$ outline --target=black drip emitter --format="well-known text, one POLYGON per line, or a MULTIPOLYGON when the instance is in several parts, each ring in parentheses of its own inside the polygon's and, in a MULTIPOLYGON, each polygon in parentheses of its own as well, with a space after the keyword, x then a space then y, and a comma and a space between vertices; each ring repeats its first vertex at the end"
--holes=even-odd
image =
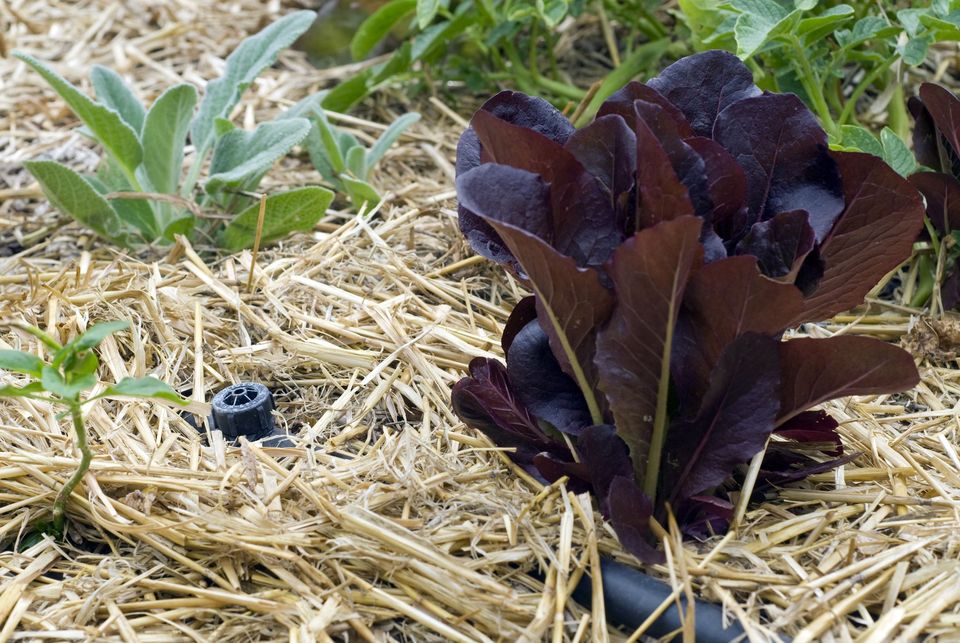
POLYGON ((210 426, 222 432, 225 439, 232 442, 242 436, 251 441, 263 440, 263 445, 270 447, 287 447, 294 446, 291 440, 284 434, 277 431, 272 412, 274 408, 273 396, 268 388, 262 384, 251 382, 243 382, 226 387, 213 397, 210 419, 210 426))

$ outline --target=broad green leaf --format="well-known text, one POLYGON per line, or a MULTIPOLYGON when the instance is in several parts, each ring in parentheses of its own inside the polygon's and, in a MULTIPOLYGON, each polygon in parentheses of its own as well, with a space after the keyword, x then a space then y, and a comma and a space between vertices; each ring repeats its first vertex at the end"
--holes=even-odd
POLYGON ((849 19, 854 16, 854 8, 846 4, 841 4, 830 8, 818 15, 813 16, 800 20, 797 29, 798 35, 806 36, 810 39, 816 39, 817 35, 829 33, 835 29, 837 25, 849 19))
POLYGON ((41 381, 43 388, 47 391, 66 399, 76 399, 80 393, 93 387, 97 381, 96 375, 90 374, 66 381, 58 370, 52 366, 45 365, 42 370, 41 381))
POLYGON ((868 153, 878 157, 883 157, 883 148, 881 143, 868 129, 855 125, 844 125, 841 129, 841 134, 840 147, 848 151, 855 151, 868 153))
POLYGON ((174 389, 164 382, 151 376, 139 378, 126 377, 119 382, 107 388, 101 396, 119 396, 162 399, 174 402, 181 405, 187 405, 189 401, 180 396, 174 389))
POLYGON ((906 177, 916 171, 917 164, 914 156, 908 147, 900 137, 889 127, 885 127, 881 132, 880 138, 883 152, 882 157, 892 168, 902 176, 906 177))
POLYGON ((440 4, 440 0, 417 0, 416 4, 417 20, 419 28, 423 30, 427 28, 433 20, 439 10, 440 4))
POLYGON ((350 49, 354 60, 360 60, 366 57, 386 36, 399 22, 417 10, 418 0, 392 0, 379 8, 360 25, 351 40, 350 49))
POLYGON ((363 175, 366 176, 369 172, 383 157, 396 140, 400 137, 405 130, 415 123, 420 120, 420 114, 415 112, 411 112, 400 117, 389 126, 381 135, 371 148, 366 156, 366 167, 363 175))
POLYGON ((256 34, 246 39, 228 56, 223 76, 208 83, 196 118, 191 129, 191 140, 201 157, 213 142, 214 134, 214 122, 216 118, 227 117, 243 93, 261 72, 275 61, 280 51, 288 47, 308 29, 314 21, 316 13, 305 10, 289 14, 271 24, 256 34))
POLYGON ((20 387, 9 385, 0 386, 0 397, 23 397, 42 394, 45 390, 41 382, 33 382, 22 387, 20 387))
POLYGON ((926 59, 929 47, 933 42, 933 37, 928 34, 909 39, 902 49, 901 54, 903 62, 909 65, 914 66, 922 64, 926 59))
POLYGON ((359 211, 362 207, 366 215, 381 201, 381 197, 377 191, 368 183, 364 181, 356 179, 346 175, 339 176, 344 192, 345 190, 354 205, 359 211))
POLYGON ((306 137, 310 129, 310 124, 306 119, 297 118, 279 120, 262 124, 253 131, 235 130, 226 134, 217 142, 210 168, 210 175, 205 187, 206 193, 215 194, 226 189, 237 190, 248 190, 254 188, 265 173, 272 167, 275 162, 306 137))
POLYGON ((349 150, 346 160, 347 169, 352 176, 361 180, 366 180, 366 156, 367 150, 363 147, 358 145, 349 150))
POLYGON ((65 349, 71 346, 76 352, 88 350, 94 348, 110 335, 130 327, 130 323, 126 321, 99 322, 90 328, 65 347, 65 349))
POLYGON ((117 111, 96 102, 84 94, 45 64, 34 58, 21 52, 13 54, 35 69, 67 103, 73 111, 87 127, 109 154, 113 156, 125 169, 127 173, 132 174, 142 159, 142 149, 136 133, 132 127, 125 122, 117 111))
MULTIPOLYGON (((335 180, 338 171, 334 170, 328 157, 329 153, 317 121, 326 117, 320 106, 326 92, 320 92, 303 99, 278 117, 278 120, 293 118, 307 118, 311 124, 310 130, 302 145, 307 151, 312 163, 324 179, 331 182, 335 180)), ((335 154, 340 154, 338 145, 331 135, 331 146, 335 154)))
POLYGON ((174 242, 176 235, 180 235, 189 236, 191 233, 196 223, 196 219, 191 213, 182 213, 180 216, 167 223, 162 233, 163 239, 170 242, 174 242))
POLYGON ((921 16, 926 13, 926 9, 903 9, 896 13, 897 17, 907 34, 912 38, 917 36, 920 30, 921 22, 921 16))
POLYGON ((137 133, 141 132, 146 112, 143 105, 126 84, 120 75, 108 68, 98 65, 94 65, 91 74, 92 83, 99 102, 117 111, 125 122, 137 133))
POLYGON ((142 134, 144 149, 143 165, 147 177, 154 191, 169 194, 176 194, 180 178, 186 140, 197 99, 196 89, 190 84, 179 84, 168 89, 154 102, 146 116, 142 134))
POLYGON ((125 223, 107 201, 80 175, 67 167, 52 161, 30 161, 23 164, 38 182, 45 195, 54 206, 108 240, 126 246, 136 242, 136 231, 125 223))
POLYGON ((69 373, 71 377, 76 377, 96 373, 99 367, 100 362, 94 352, 90 351, 83 351, 81 352, 73 352, 64 359, 62 368, 64 372, 69 373))
POLYGON ((794 5, 795 9, 804 11, 813 9, 818 5, 818 0, 796 0, 794 5))
POLYGON ((441 50, 445 51, 448 44, 457 36, 476 21, 475 15, 469 10, 471 6, 468 2, 460 5, 453 19, 432 25, 413 38, 410 52, 411 60, 416 61, 422 60, 436 51, 441 50))
POLYGON ((777 3, 766 0, 734 0, 731 4, 742 13, 736 20, 734 31, 738 49, 737 53, 742 59, 747 59, 766 44, 772 36, 788 30, 790 25, 796 22, 800 16, 800 10, 789 12, 777 3))
MULTIPOLYGON (((158 222, 158 217, 150 201, 143 199, 109 199, 109 203, 122 220, 139 230, 147 241, 151 241, 156 238, 159 229, 158 222)), ((105 196, 113 192, 135 192, 140 191, 131 185, 128 179, 110 157, 103 157, 95 177, 84 177, 97 191, 105 196)))
POLYGON ((219 118, 219 117, 214 120, 214 128, 215 136, 218 138, 231 131, 237 129, 237 126, 231 121, 225 118, 219 118))
POLYGON ((32 375, 36 377, 40 376, 44 363, 41 359, 32 354, 15 350, 0 350, 0 370, 32 375))
POLYGON ((536 4, 537 10, 547 27, 553 29, 566 17, 568 9, 568 2, 565 0, 536 0, 536 4))
POLYGON ((343 172, 346 168, 346 164, 342 150, 338 140, 337 134, 331 125, 322 109, 318 108, 313 112, 312 123, 318 132, 326 162, 333 170, 335 175, 343 172))
MULTIPOLYGON (((278 239, 296 231, 310 231, 322 216, 333 199, 333 192, 319 187, 306 187, 267 197, 261 243, 266 243, 278 239)), ((219 246, 229 251, 235 251, 252 246, 255 240, 259 213, 259 202, 238 215, 223 229, 218 238, 219 246)))

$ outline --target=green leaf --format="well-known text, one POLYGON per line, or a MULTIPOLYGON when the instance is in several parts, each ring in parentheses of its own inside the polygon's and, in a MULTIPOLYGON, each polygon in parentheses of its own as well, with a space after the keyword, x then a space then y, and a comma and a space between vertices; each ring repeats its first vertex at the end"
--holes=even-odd
POLYGON ((885 127, 881 132, 880 138, 883 150, 882 159, 902 176, 906 177, 916 171, 917 164, 914 156, 908 147, 900 137, 889 127, 885 127))
POLYGON ((262 124, 253 131, 235 130, 226 134, 217 142, 210 168, 210 175, 205 185, 206 193, 215 194, 226 189, 237 190, 250 190, 256 187, 263 175, 272 167, 275 162, 306 137, 310 129, 310 123, 304 118, 291 118, 278 120, 262 124))
POLYGON ((42 370, 41 381, 43 388, 47 391, 66 399, 76 399, 80 393, 93 387, 97 381, 95 374, 87 374, 67 382, 58 370, 52 366, 45 365, 42 370))
POLYGON ((94 352, 90 351, 83 351, 81 352, 73 352, 64 359, 62 368, 65 373, 69 373, 71 377, 77 377, 96 373, 99 367, 100 362, 94 352))
POLYGON ((881 158, 883 157, 883 146, 871 132, 865 128, 857 125, 845 125, 841 127, 841 137, 840 144, 844 150, 853 151, 865 152, 881 158))
POLYGON ((909 65, 914 66, 922 64, 926 59, 929 47, 933 42, 933 37, 927 33, 926 35, 910 38, 903 47, 901 54, 903 62, 909 65))
POLYGON ((231 131, 232 131, 238 128, 233 122, 228 119, 219 117, 214 120, 214 130, 216 138, 218 138, 231 131))
POLYGON ((76 352, 93 349, 109 336, 119 331, 129 329, 130 323, 126 321, 99 322, 93 326, 70 343, 65 348, 72 346, 76 352))
POLYGON ((338 140, 337 134, 331 125, 322 109, 318 108, 313 113, 312 123, 317 130, 326 162, 336 175, 346 170, 346 165, 344 157, 344 152, 338 140))
POLYGON ((803 19, 799 21, 797 29, 798 35, 805 36, 811 39, 816 39, 816 36, 821 34, 825 35, 835 29, 837 25, 849 19, 854 16, 854 8, 846 4, 842 4, 830 8, 818 15, 803 19))
POLYGON ((904 9, 896 12, 897 17, 907 34, 912 38, 917 36, 919 32, 921 24, 921 16, 926 13, 926 9, 904 9))
POLYGON ((178 84, 168 89, 154 102, 146 116, 142 136, 144 151, 143 166, 147 177, 154 191, 167 194, 176 194, 180 178, 186 140, 197 99, 196 89, 190 84, 178 84))
POLYGON ((0 397, 27 397, 40 394, 44 392, 44 388, 41 382, 33 382, 22 387, 20 387, 9 385, 0 386, 0 397))
POLYGON ((166 383, 154 377, 137 378, 127 377, 107 388, 101 396, 119 396, 162 399, 174 402, 181 405, 189 404, 189 400, 185 399, 166 383))
POLYGON ((383 5, 361 23, 354 35, 350 44, 351 54, 354 60, 360 60, 366 57, 386 36, 394 27, 400 21, 417 10, 418 0, 393 0, 383 5))
POLYGON ((350 149, 346 159, 347 170, 356 179, 366 180, 366 162, 367 150, 363 147, 358 145, 350 149))
POLYGON ((476 21, 475 15, 469 9, 469 3, 463 3, 458 9, 455 17, 451 20, 432 25, 413 38, 410 52, 411 60, 416 61, 422 60, 436 51, 446 48, 453 39, 476 21))
POLYGON ((426 29, 434 19, 440 7, 440 0, 417 0, 416 5, 418 27, 422 30, 426 29))
POLYGON ((369 214, 372 209, 381 201, 381 197, 377 191, 368 183, 364 181, 356 179, 346 175, 341 175, 339 178, 343 188, 347 193, 355 207, 359 210, 363 208, 366 214, 369 214))
POLYGON ((409 127, 420 120, 420 114, 415 112, 411 112, 400 117, 395 121, 383 132, 375 143, 370 149, 366 157, 366 167, 364 173, 364 177, 380 161, 392 145, 402 134, 409 127))
POLYGON ((199 156, 203 156, 213 141, 215 119, 227 117, 243 93, 261 72, 275 61, 280 51, 288 47, 313 24, 316 14, 311 11, 304 10, 292 13, 274 22, 256 34, 246 39, 228 56, 223 76, 208 83, 198 113, 191 130, 192 142, 199 156))
MULTIPOLYGON (((262 237, 262 243, 267 243, 297 231, 310 231, 322 216, 333 199, 333 192, 319 187, 306 187, 271 196, 267 198, 262 237)), ((237 216, 223 229, 218 238, 219 245, 230 252, 253 246, 255 238, 259 214, 259 204, 255 204, 237 216)))
POLYGON ((536 0, 536 5, 537 11, 548 28, 553 29, 566 17, 568 10, 568 2, 565 0, 536 0))
POLYGON ((366 69, 347 80, 342 82, 327 93, 322 102, 323 107, 332 111, 345 112, 382 84, 396 76, 409 70, 411 65, 411 42, 406 42, 387 61, 366 69))
MULTIPOLYGON (((122 220, 139 230, 145 240, 150 241, 155 240, 159 229, 156 213, 150 201, 142 199, 109 199, 110 205, 122 220)), ((84 177, 99 193, 106 195, 112 192, 134 192, 138 191, 130 182, 111 157, 106 156, 102 160, 95 177, 84 177)))
POLYGON ((67 167, 52 161, 28 161, 23 164, 37 181, 51 204, 106 239, 124 246, 129 246, 137 241, 135 230, 127 225, 105 199, 80 175, 67 167))
POLYGON ((20 373, 39 377, 45 362, 33 354, 15 350, 0 350, 0 369, 12 372, 20 373))
POLYGON ((98 65, 94 65, 91 74, 92 83, 99 102, 118 112, 123 120, 137 133, 141 132, 146 112, 143 105, 126 84, 120 75, 108 68, 98 65))
POLYGON ((46 65, 33 57, 17 51, 14 55, 35 69, 67 103, 73 111, 88 128, 100 143, 125 169, 131 175, 142 160, 142 149, 136 133, 132 127, 125 122, 117 111, 95 102, 46 65))
POLYGON ((736 0, 731 3, 734 7, 742 12, 736 21, 734 32, 738 48, 737 55, 744 59, 748 58, 765 45, 773 36, 790 30, 791 26, 799 20, 800 10, 789 12, 777 3, 766 0, 736 0))

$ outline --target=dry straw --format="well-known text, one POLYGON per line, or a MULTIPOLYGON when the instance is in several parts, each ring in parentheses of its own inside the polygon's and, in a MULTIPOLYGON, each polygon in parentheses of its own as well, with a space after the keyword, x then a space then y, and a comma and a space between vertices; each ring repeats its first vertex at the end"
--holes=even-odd
MULTIPOLYGON (((31 323, 66 338, 103 319, 130 319, 134 330, 104 343, 104 379, 153 374, 191 393, 192 411, 203 418, 206 398, 224 385, 243 379, 265 381, 277 394, 281 425, 297 437, 297 448, 228 447, 215 432, 208 445, 176 410, 152 403, 108 401, 88 413, 96 460, 70 504, 73 544, 42 541, 23 552, 0 551, 0 640, 206 641, 313 640, 573 641, 636 640, 643 634, 608 630, 601 600, 585 610, 568 599, 572 588, 605 555, 624 556, 588 496, 571 495, 561 483, 541 489, 483 437, 459 423, 449 408, 449 389, 473 355, 498 355, 498 333, 521 289, 467 251, 456 230, 451 177, 456 138, 470 107, 433 98, 411 105, 396 95, 338 122, 363 139, 404 109, 417 108, 427 116, 389 155, 374 180, 390 194, 378 213, 362 220, 333 213, 313 232, 252 253, 221 257, 183 240, 168 250, 132 256, 98 243, 46 206, 20 162, 45 155, 91 170, 96 158, 74 133, 65 107, 22 65, 0 58, 0 240, 8 256, 0 260, 0 318, 31 323), (542 583, 527 573, 535 566, 545 572, 542 583)), ((662 533, 669 563, 651 571, 675 586, 674 596, 695 594, 723 603, 756 642, 790 634, 801 640, 881 641, 954 636, 960 626, 958 399, 958 371, 925 365, 923 382, 913 394, 832 403, 848 448, 864 452, 856 462, 750 505, 737 531, 704 543, 682 542, 675 533, 662 533)), ((85 84, 90 64, 116 67, 148 101, 179 77, 197 83, 217 72, 232 44, 285 9, 272 2, 12 1, 0 5, 5 44, 50 60, 72 80, 85 84)), ((0 404, 0 542, 12 543, 42 516, 77 460, 67 426, 43 403, 18 399, 0 404)), ((248 127, 353 68, 318 73, 294 52, 255 84, 235 119, 248 127)), ((875 305, 870 314, 841 317, 811 334, 865 332, 893 339, 905 333, 910 316, 896 307, 875 305)), ((292 158, 263 189, 319 180, 304 158, 292 158)), ((37 349, 31 337, 6 327, 0 334, 3 347, 37 349)))

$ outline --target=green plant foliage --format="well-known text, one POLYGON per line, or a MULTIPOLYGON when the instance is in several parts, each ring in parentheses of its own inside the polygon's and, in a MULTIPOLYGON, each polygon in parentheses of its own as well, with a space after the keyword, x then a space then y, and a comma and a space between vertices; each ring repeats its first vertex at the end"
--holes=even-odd
POLYGON ((557 29, 564 20, 590 11, 626 27, 624 36, 618 39, 619 53, 631 77, 655 67, 651 49, 637 55, 647 41, 663 41, 658 45, 661 55, 668 42, 668 31, 653 14, 664 9, 658 0, 402 0, 389 0, 368 17, 355 32, 350 47, 354 59, 361 60, 379 50, 391 34, 403 34, 404 41, 387 60, 370 67, 337 86, 324 97, 323 108, 335 111, 345 111, 383 84, 391 81, 437 77, 463 83, 472 90, 486 90, 497 84, 547 95, 559 102, 581 101, 586 90, 559 72, 553 51, 560 37, 557 29))
POLYGON ((188 402, 168 385, 153 377, 136 378, 128 377, 108 387, 100 394, 82 399, 83 395, 98 384, 97 373, 100 363, 94 350, 111 334, 130 328, 124 320, 97 324, 64 346, 36 327, 24 327, 23 330, 39 338, 50 355, 50 361, 45 361, 32 353, 14 350, 0 350, 0 370, 28 376, 31 381, 21 385, 0 385, 0 397, 24 397, 48 402, 65 408, 65 414, 71 418, 81 459, 78 467, 61 489, 53 505, 51 522, 39 530, 60 537, 63 533, 66 505, 72 492, 89 468, 92 455, 87 445, 87 437, 83 417, 83 406, 101 398, 115 396, 161 399, 183 405, 188 402))
POLYGON ((391 147, 410 126, 420 120, 420 114, 414 112, 402 115, 387 127, 370 148, 366 147, 351 134, 340 130, 331 125, 321 106, 324 96, 312 96, 302 101, 289 110, 283 117, 298 120, 306 117, 311 123, 304 145, 314 165, 326 181, 334 185, 337 191, 347 194, 355 207, 369 211, 382 200, 378 192, 368 181, 370 173, 391 147))
POLYGON ((881 158, 902 176, 906 177, 914 173, 918 167, 915 158, 906 143, 890 128, 886 127, 881 131, 879 140, 867 129, 858 125, 843 125, 840 132, 840 142, 831 146, 835 150, 868 153, 881 158))
MULTIPOLYGON (((291 118, 264 123, 251 132, 236 128, 227 118, 255 77, 311 25, 316 15, 310 11, 298 11, 284 17, 242 42, 228 58, 223 76, 208 83, 198 109, 197 90, 185 82, 166 89, 147 110, 117 73, 103 67, 94 67, 91 74, 97 100, 88 97, 45 64, 23 53, 14 54, 40 73, 82 121, 88 134, 106 151, 96 176, 83 176, 62 165, 47 160, 26 163, 51 203, 107 240, 126 247, 170 243, 177 234, 203 233, 204 237, 228 240, 231 251, 252 246, 257 231, 244 224, 222 223, 222 217, 200 222, 195 213, 209 207, 231 215, 241 215, 259 200, 250 195, 273 165, 306 137, 312 126, 308 120, 291 118), (202 192, 195 190, 207 158, 213 154, 202 192), (194 149, 188 171, 184 172, 185 149, 189 137, 194 149)), ((305 201, 301 190, 288 199, 269 198, 264 221, 265 231, 309 230, 323 215, 334 194, 317 187, 305 201), (290 208, 292 202, 302 203, 302 208, 290 208)), ((270 233, 263 237, 272 240, 278 235, 270 233)))
MULTIPOLYGON (((903 8, 904 4, 858 0, 842 3, 813 0, 679 0, 680 14, 691 30, 695 48, 702 49, 722 48, 735 53, 745 61, 751 61, 759 82, 765 89, 796 92, 809 104, 823 123, 834 144, 845 146, 849 136, 845 126, 856 125, 857 102, 866 95, 877 95, 892 85, 898 85, 896 70, 900 63, 915 66, 924 62, 930 45, 939 42, 960 40, 960 3, 956 0, 932 0, 922 7, 903 8)), ((889 108, 889 123, 896 138, 903 139, 908 135, 902 91, 897 88, 889 108)), ((905 168, 906 158, 902 149, 888 151, 898 157, 905 168)))

